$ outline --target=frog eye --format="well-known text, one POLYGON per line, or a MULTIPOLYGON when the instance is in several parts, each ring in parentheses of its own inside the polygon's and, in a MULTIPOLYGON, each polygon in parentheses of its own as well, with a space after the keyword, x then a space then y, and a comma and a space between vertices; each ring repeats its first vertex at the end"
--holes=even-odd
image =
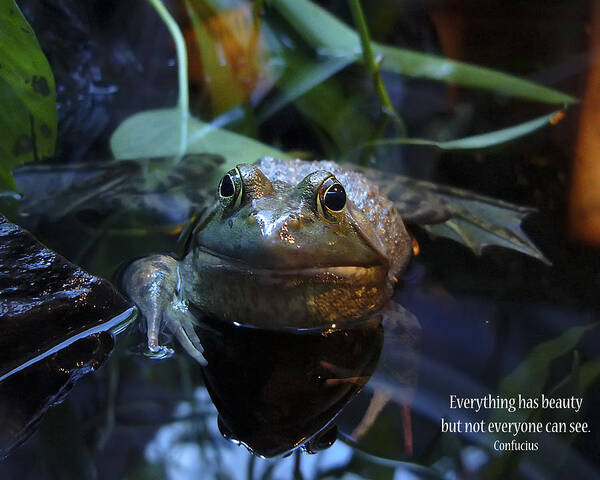
POLYGON ((237 167, 229 171, 220 181, 218 189, 218 197, 225 206, 234 208, 240 205, 242 196, 243 184, 241 175, 237 167))
POLYGON ((321 215, 332 213, 338 213, 343 211, 346 205, 347 196, 344 188, 340 182, 335 177, 331 176, 324 180, 317 192, 317 207, 321 215))

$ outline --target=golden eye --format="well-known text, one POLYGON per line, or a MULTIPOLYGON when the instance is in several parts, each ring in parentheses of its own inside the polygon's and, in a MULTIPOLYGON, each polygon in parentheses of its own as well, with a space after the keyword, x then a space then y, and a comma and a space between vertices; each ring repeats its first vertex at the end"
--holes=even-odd
POLYGON ((324 180, 317 192, 317 206, 320 214, 324 215, 328 213, 338 213, 343 211, 346 205, 347 198, 345 190, 341 184, 335 177, 331 176, 324 180))
POLYGON ((240 205, 243 191, 243 184, 241 175, 237 167, 229 171, 220 181, 218 189, 218 196, 222 203, 227 207, 235 208, 240 205))

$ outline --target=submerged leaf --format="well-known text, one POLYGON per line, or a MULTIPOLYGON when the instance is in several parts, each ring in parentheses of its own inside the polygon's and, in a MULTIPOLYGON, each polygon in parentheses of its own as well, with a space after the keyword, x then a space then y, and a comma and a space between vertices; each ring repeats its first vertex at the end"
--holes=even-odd
POLYGON ((585 392, 588 388, 592 385, 600 378, 600 360, 593 360, 580 366, 578 373, 578 383, 585 392))
MULTIPOLYGON (((372 42, 374 54, 382 56, 381 68, 410 77, 433 79, 462 86, 482 89, 526 99, 553 104, 568 104, 576 102, 575 98, 553 89, 501 72, 410 50, 380 44, 372 42)), ((323 8, 308 0, 269 0, 274 7, 305 40, 308 44, 320 53, 336 56, 355 56, 361 53, 360 41, 357 33, 323 8)))
POLYGON ((576 347, 586 333, 597 326, 593 324, 570 328, 558 337, 540 344, 536 346, 522 363, 510 374, 505 377, 500 385, 499 391, 503 397, 510 397, 520 394, 524 397, 533 397, 542 393, 549 375, 552 362, 570 352, 576 347))
POLYGON ((19 167, 14 171, 19 190, 22 194, 19 223, 38 233, 47 244, 62 252, 75 262, 99 275, 110 276, 121 262, 158 251, 172 250, 183 226, 208 198, 213 198, 217 182, 209 183, 224 160, 220 157, 208 155, 190 155, 182 158, 174 167, 174 158, 143 159, 57 166, 40 163, 19 167))
POLYGON ((26 21, 18 7, 13 0, 0 0, 0 103, 3 113, 0 117, 0 129, 3 133, 0 137, 0 190, 5 189, 15 190, 16 186, 11 173, 12 168, 18 165, 52 155, 54 151, 57 125, 55 98, 55 84, 51 69, 40 47, 33 31, 26 21))

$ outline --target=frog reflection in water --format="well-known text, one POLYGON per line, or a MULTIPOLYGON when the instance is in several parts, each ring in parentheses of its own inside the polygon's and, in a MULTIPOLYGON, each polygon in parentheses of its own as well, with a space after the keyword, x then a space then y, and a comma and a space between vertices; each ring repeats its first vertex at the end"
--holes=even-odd
MULTIPOLYGON (((411 257, 411 239, 394 204, 381 194, 377 186, 360 173, 344 169, 330 161, 312 162, 265 158, 252 165, 239 165, 224 176, 217 190, 218 201, 206 210, 191 234, 187 253, 181 261, 166 255, 156 255, 138 260, 125 270, 123 281, 126 291, 140 309, 146 321, 148 349, 160 353, 159 332, 165 325, 190 355, 201 363, 205 362, 201 343, 194 329, 197 322, 191 307, 213 318, 270 329, 338 328, 347 321, 364 318, 377 311, 385 317, 395 283, 411 257)), ((397 310, 389 307, 389 315, 395 315, 397 310)))

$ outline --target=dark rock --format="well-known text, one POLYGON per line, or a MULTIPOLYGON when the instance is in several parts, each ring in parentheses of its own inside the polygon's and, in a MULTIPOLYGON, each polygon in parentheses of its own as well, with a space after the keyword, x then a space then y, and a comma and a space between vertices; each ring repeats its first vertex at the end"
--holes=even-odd
POLYGON ((45 247, 28 233, 0 216, 0 459, 35 431, 37 424, 47 409, 61 402, 78 378, 99 368, 109 356, 114 344, 113 334, 126 326, 135 317, 135 309, 110 283, 85 272, 45 247))

